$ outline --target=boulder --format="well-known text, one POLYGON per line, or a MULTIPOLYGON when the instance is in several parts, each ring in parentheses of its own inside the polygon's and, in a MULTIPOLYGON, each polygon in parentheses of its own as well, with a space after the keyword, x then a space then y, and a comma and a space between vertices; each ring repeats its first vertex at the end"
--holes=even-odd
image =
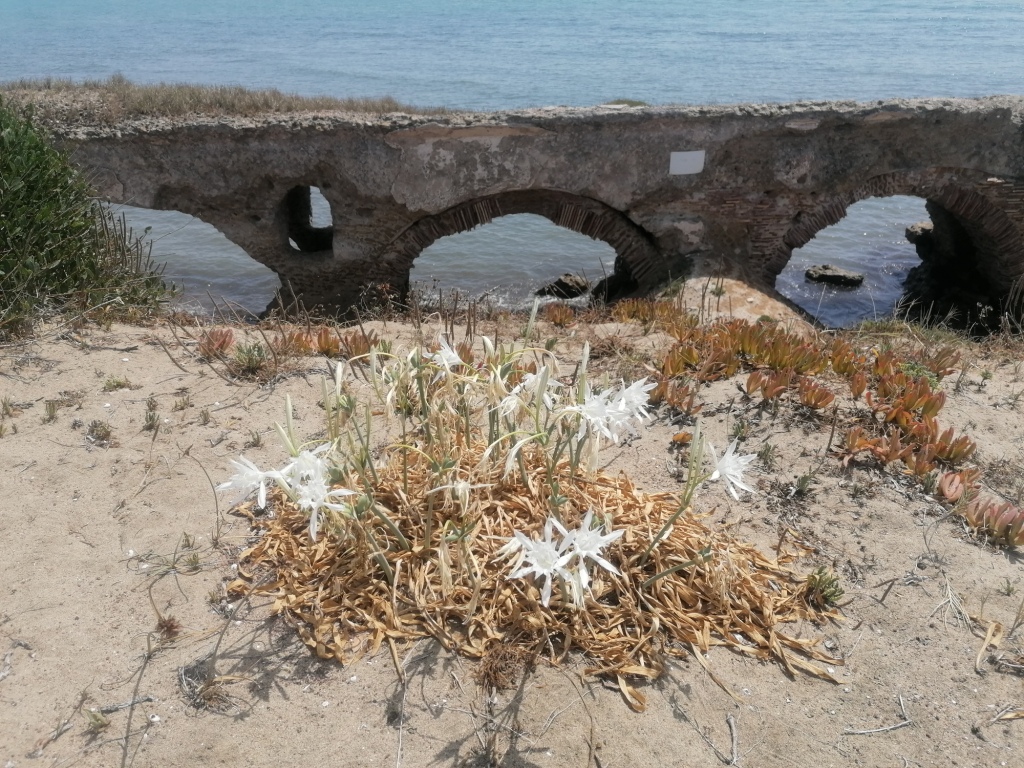
POLYGON ((845 287, 858 287, 864 282, 864 275, 843 269, 827 264, 812 266, 805 271, 806 279, 816 282, 845 287))
POLYGON ((552 297, 564 299, 575 298, 584 294, 590 289, 590 282, 578 274, 566 273, 553 282, 536 291, 535 295, 541 297, 552 297))
POLYGON ((922 221, 909 226, 905 231, 906 240, 915 246, 917 255, 922 261, 927 263, 933 261, 936 253, 936 242, 933 223, 929 221, 922 221))

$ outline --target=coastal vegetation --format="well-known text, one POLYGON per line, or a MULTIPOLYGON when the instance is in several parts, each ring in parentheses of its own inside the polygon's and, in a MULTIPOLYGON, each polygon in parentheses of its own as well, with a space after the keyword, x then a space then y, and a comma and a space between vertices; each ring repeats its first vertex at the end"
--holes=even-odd
MULTIPOLYGON (((267 595, 315 653, 347 663, 384 645, 426 636, 480 663, 479 678, 491 691, 516 686, 529 661, 543 655, 556 663, 575 650, 618 687, 628 707, 642 711, 647 700, 634 681, 660 677, 669 657, 721 645, 834 681, 825 664, 841 664, 810 639, 791 642, 785 623, 829 619, 844 593, 841 577, 819 560, 801 568, 802 554, 777 546, 774 559, 762 556, 753 546, 702 521, 716 499, 760 500, 790 522, 814 500, 815 486, 826 476, 874 475, 927 499, 968 538, 993 549, 1024 546, 1024 508, 993 493, 973 438, 938 420, 948 397, 964 388, 971 342, 944 330, 902 328, 902 333, 792 331, 769 319, 702 321, 675 301, 639 299, 619 302, 610 317, 665 338, 632 377, 584 342, 581 350, 562 338, 563 320, 589 338, 586 318, 539 321, 536 306, 523 331, 502 333, 521 341, 501 343, 468 330, 461 342, 448 330, 403 352, 360 328, 365 345, 342 344, 341 331, 278 327, 263 336, 279 363, 318 351, 338 361, 321 387, 322 429, 307 443, 297 436, 291 400, 277 429, 290 457, 281 469, 265 471, 241 455, 234 476, 220 487, 256 496, 239 509, 252 523, 253 545, 239 559, 239 578, 227 588, 232 598, 267 595), (672 494, 640 492, 631 478, 602 471, 601 450, 633 439, 654 419, 677 425, 671 444, 680 490, 672 494), (743 479, 754 460, 771 471, 772 442, 755 452, 746 446, 780 428, 822 443, 810 469, 788 485, 743 479), (701 425, 726 410, 733 421, 725 453, 717 453, 701 425)), ((197 338, 200 354, 236 376, 239 344, 229 329, 211 328, 197 338)))
POLYGON ((56 78, 22 79, 0 83, 0 93, 13 102, 34 105, 41 119, 75 123, 83 119, 100 123, 112 123, 144 117, 176 117, 194 115, 244 117, 269 114, 340 111, 370 114, 404 113, 411 114, 442 114, 448 110, 440 107, 415 107, 386 96, 378 98, 338 98, 326 96, 307 97, 274 89, 251 89, 235 85, 207 85, 178 83, 136 84, 118 73, 106 79, 77 81, 56 78))
POLYGON ((92 199, 89 184, 71 164, 67 155, 51 145, 29 109, 9 104, 0 97, 0 338, 27 331, 36 319, 51 311, 107 309, 108 314, 149 313, 159 308, 168 291, 150 259, 150 243, 133 232, 121 217, 92 199))
MULTIPOLYGON (((963 334, 891 320, 828 333, 797 322, 712 316, 685 304, 686 290, 674 297, 523 316, 469 303, 369 318, 354 326, 268 319, 256 325, 173 314, 150 327, 77 328, 73 345, 41 325, 28 355, 9 355, 0 412, 0 444, 17 459, 8 487, 74 479, 33 517, 13 517, 13 573, 63 566, 72 576, 110 572, 110 579, 81 578, 79 656, 114 658, 108 669, 91 662, 73 681, 80 691, 95 675, 134 681, 140 697, 101 689, 85 709, 72 702, 77 724, 50 752, 92 749, 96 712, 107 712, 112 739, 95 742, 102 757, 142 742, 139 721, 176 737, 240 727, 243 714, 303 723, 309 713, 390 701, 377 726, 383 739, 402 726, 410 753, 433 727, 428 748, 484 755, 476 764, 497 764, 522 732, 537 743, 557 711, 561 733, 585 746, 587 734, 613 734, 628 711, 647 709, 646 727, 660 727, 679 691, 700 727, 735 712, 734 698, 779 696, 815 712, 846 707, 831 732, 855 738, 878 727, 878 700, 900 696, 893 675, 915 676, 898 723, 934 719, 915 691, 935 686, 944 700, 971 695, 992 708, 978 728, 991 734, 1024 714, 1014 703, 1024 662, 1024 616, 1016 558, 1024 541, 1019 455, 1021 338, 1007 333, 974 342, 963 334)), ((41 616, 23 635, 39 637, 59 619, 66 582, 13 592, 11 612, 38 604, 41 616)), ((47 713, 73 689, 35 688, 15 647, 11 691, 47 713)), ((972 721, 954 721, 950 738, 967 739, 972 721)), ((900 728, 892 738, 917 738, 916 728, 900 728)), ((39 717, 32 738, 53 726, 39 717)))

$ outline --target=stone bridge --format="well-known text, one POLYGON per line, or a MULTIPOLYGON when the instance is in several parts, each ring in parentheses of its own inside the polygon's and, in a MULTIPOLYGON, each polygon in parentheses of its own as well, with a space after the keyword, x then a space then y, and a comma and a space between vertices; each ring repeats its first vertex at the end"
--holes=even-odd
POLYGON ((480 114, 410 115, 303 114, 260 118, 140 119, 114 126, 65 127, 61 135, 107 200, 148 208, 179 210, 207 221, 282 278, 284 297, 342 312, 382 290, 405 293, 413 260, 434 241, 510 214, 532 213, 611 245, 617 253, 615 269, 605 288, 611 298, 647 291, 670 279, 697 273, 737 277, 769 292, 794 250, 843 217, 850 204, 872 196, 913 195, 927 200, 937 237, 945 240, 947 279, 971 279, 995 301, 1005 299, 1024 272, 1024 97, 995 97, 978 100, 927 100, 692 107, 552 108, 480 114), (311 226, 310 188, 317 187, 331 204, 332 226, 311 226))

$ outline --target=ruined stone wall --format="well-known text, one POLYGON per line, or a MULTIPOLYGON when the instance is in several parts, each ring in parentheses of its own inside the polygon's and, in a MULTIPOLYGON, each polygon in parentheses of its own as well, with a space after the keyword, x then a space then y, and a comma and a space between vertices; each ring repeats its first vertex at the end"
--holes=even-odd
POLYGON ((975 268, 1001 294, 1024 273, 1024 98, 1000 97, 985 99, 668 108, 539 109, 505 113, 367 117, 345 114, 272 116, 262 119, 139 120, 115 126, 76 126, 61 133, 106 198, 138 206, 181 210, 213 224, 252 256, 279 273, 289 292, 306 302, 345 310, 380 283, 402 291, 415 256, 434 240, 512 213, 536 213, 571 229, 610 243, 618 254, 616 291, 643 291, 687 272, 725 274, 770 289, 792 252, 866 196, 919 195, 952 215, 972 237, 975 268), (307 188, 318 187, 332 206, 333 228, 314 232, 304 222, 307 188))

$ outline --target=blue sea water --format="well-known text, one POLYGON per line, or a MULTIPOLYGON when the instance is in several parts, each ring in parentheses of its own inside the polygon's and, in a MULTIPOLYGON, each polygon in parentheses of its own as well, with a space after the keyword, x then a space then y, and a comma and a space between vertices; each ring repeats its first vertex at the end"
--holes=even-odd
MULTIPOLYGON (((136 82, 189 82, 269 87, 308 95, 391 96, 412 104, 487 109, 557 104, 588 105, 629 97, 655 104, 787 101, 802 99, 874 99, 902 96, 973 96, 1020 92, 1024 58, 1024 5, 1018 0, 907 0, 706 0, 702 4, 652 0, 380 0, 374 3, 319 0, 162 0, 0 0, 0 80, 32 77, 105 78, 118 71, 136 82)), ((917 258, 901 236, 904 226, 926 217, 920 200, 861 202, 837 228, 821 234, 793 258, 794 273, 780 276, 779 288, 835 324, 891 309, 901 277, 917 258), (870 289, 832 297, 803 282, 797 261, 836 263, 867 273, 870 289)), ((597 273, 610 262, 608 248, 530 217, 510 217, 471 233, 437 242, 417 260, 414 278, 435 276, 472 294, 496 287, 509 302, 522 297, 513 286, 538 284, 564 270, 597 273)), ((182 215, 132 211, 134 225, 154 227, 157 256, 168 260, 168 274, 186 283, 189 296, 202 297, 205 288, 259 311, 272 293, 276 279, 231 246, 218 232, 182 215)))

